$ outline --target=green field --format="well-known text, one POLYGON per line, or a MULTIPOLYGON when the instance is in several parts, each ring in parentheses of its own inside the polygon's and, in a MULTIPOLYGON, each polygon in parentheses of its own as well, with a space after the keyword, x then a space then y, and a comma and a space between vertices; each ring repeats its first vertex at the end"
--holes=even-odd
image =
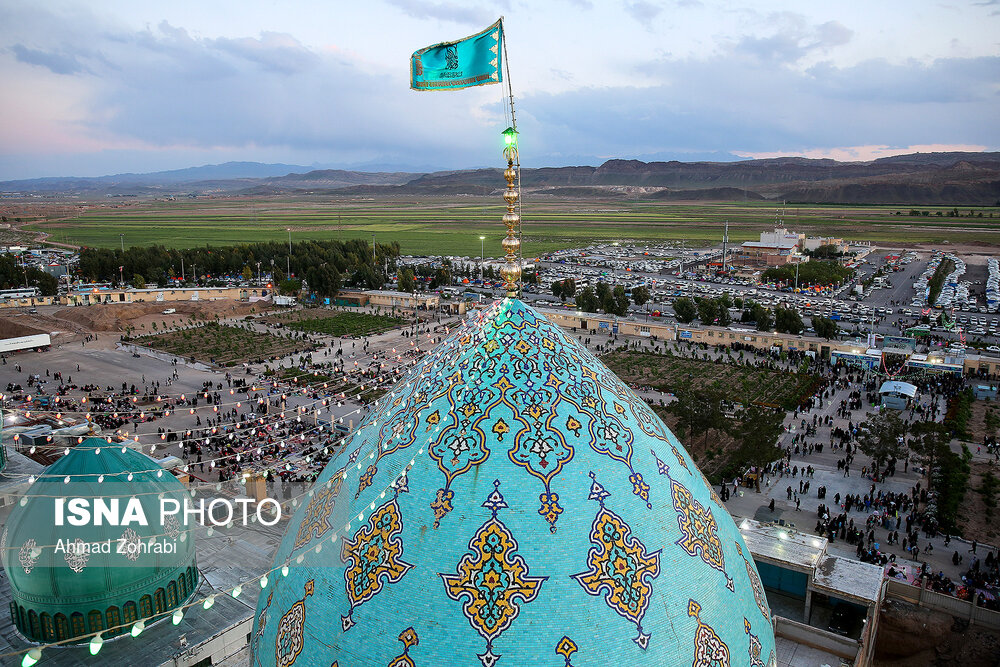
POLYGON ((232 366, 244 363, 261 363, 293 353, 297 354, 314 349, 315 345, 307 341, 297 340, 211 322, 197 327, 172 331, 157 335, 146 335, 131 340, 136 344, 163 351, 182 357, 195 359, 223 366, 232 366))
POLYGON ((304 314, 301 318, 286 324, 289 328, 310 333, 320 333, 338 337, 347 335, 360 337, 389 330, 404 323, 403 319, 395 317, 356 312, 340 312, 327 317, 320 316, 308 317, 309 311, 298 311, 304 314))
MULTIPOLYGON (((500 197, 381 197, 377 199, 314 197, 259 199, 202 199, 88 205, 76 216, 37 222, 25 228, 50 234, 49 240, 83 246, 118 247, 123 233, 126 246, 160 244, 173 248, 261 241, 286 241, 290 228, 292 240, 361 238, 370 241, 374 233, 379 242, 399 241, 403 254, 432 254, 479 255, 479 235, 486 235, 486 255, 499 256, 503 228, 500 220, 504 210, 500 197)), ((529 258, 552 250, 605 241, 648 242, 683 240, 694 242, 720 242, 725 222, 729 222, 731 241, 756 239, 761 231, 774 227, 781 207, 771 202, 672 203, 609 199, 559 199, 526 194, 523 201, 523 254, 529 258)), ((920 206, 930 216, 909 216, 911 206, 852 206, 788 205, 781 217, 788 228, 809 234, 836 236, 851 240, 916 243, 983 243, 1000 246, 1000 208, 974 209, 984 217, 937 217, 951 208, 920 206)))

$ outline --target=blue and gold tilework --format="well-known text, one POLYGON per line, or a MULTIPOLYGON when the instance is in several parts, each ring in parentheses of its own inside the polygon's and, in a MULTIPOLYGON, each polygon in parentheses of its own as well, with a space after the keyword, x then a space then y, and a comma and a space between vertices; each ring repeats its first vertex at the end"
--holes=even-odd
POLYGON ((686 451, 653 411, 582 345, 521 301, 509 298, 474 316, 427 355, 368 413, 338 458, 332 460, 292 519, 274 561, 286 574, 272 576, 259 600, 251 645, 253 665, 367 667, 656 665, 694 667, 774 666, 774 637, 759 577, 736 525, 686 451))

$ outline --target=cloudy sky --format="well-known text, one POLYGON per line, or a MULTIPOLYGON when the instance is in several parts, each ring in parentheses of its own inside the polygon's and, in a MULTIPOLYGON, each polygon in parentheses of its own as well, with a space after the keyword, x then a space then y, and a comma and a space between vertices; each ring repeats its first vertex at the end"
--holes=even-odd
POLYGON ((611 157, 647 159, 724 159, 786 155, 863 159, 920 150, 997 150, 1000 146, 1000 0, 841 0, 823 3, 786 0, 407 0, 172 0, 163 3, 126 0, 7 0, 0 4, 0 179, 154 171, 236 160, 364 167, 461 168, 499 164, 499 132, 505 127, 500 85, 452 92, 413 92, 407 87, 410 52, 427 45, 472 34, 504 14, 523 159, 526 166, 594 164, 611 157))

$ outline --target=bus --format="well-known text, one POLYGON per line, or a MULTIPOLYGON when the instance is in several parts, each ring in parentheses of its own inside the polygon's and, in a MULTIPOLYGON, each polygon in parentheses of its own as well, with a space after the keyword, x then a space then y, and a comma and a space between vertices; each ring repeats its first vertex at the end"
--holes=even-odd
POLYGON ((21 288, 4 290, 0 290, 0 300, 12 300, 28 298, 32 298, 40 296, 40 290, 36 287, 27 287, 25 288, 21 288))

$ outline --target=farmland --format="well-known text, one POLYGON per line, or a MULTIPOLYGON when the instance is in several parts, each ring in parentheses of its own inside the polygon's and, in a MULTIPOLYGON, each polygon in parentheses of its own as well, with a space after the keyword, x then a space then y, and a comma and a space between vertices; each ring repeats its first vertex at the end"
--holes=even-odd
POLYGON ((339 312, 328 315, 320 314, 329 311, 297 310, 289 313, 269 316, 264 320, 271 324, 280 323, 289 328, 310 333, 318 333, 333 336, 352 336, 361 337, 376 333, 380 333, 405 323, 402 318, 358 312, 339 312))
MULTIPOLYGON (((287 241, 290 230, 292 241, 310 239, 371 239, 374 234, 379 242, 399 241, 403 254, 430 254, 479 255, 479 235, 486 235, 486 255, 498 256, 503 209, 500 197, 456 196, 354 198, 308 197, 263 199, 238 198, 86 204, 72 211, 53 205, 51 215, 36 207, 34 220, 23 229, 46 233, 50 241, 81 246, 108 247, 157 244, 176 248, 260 241, 287 241)), ((920 207, 920 214, 911 216, 909 206, 788 205, 783 211, 773 202, 650 202, 615 199, 562 199, 528 193, 523 197, 523 249, 526 256, 602 241, 719 241, 725 221, 729 220, 731 241, 751 240, 780 220, 794 231, 860 240, 913 243, 982 243, 1000 246, 1000 209, 977 209, 984 217, 938 217, 938 207, 920 207)))
POLYGON ((232 366, 244 363, 261 363, 295 353, 299 353, 314 349, 315 345, 307 341, 281 337, 266 333, 211 322, 197 327, 176 330, 157 335, 147 335, 132 339, 133 343, 179 356, 223 366, 232 366))

